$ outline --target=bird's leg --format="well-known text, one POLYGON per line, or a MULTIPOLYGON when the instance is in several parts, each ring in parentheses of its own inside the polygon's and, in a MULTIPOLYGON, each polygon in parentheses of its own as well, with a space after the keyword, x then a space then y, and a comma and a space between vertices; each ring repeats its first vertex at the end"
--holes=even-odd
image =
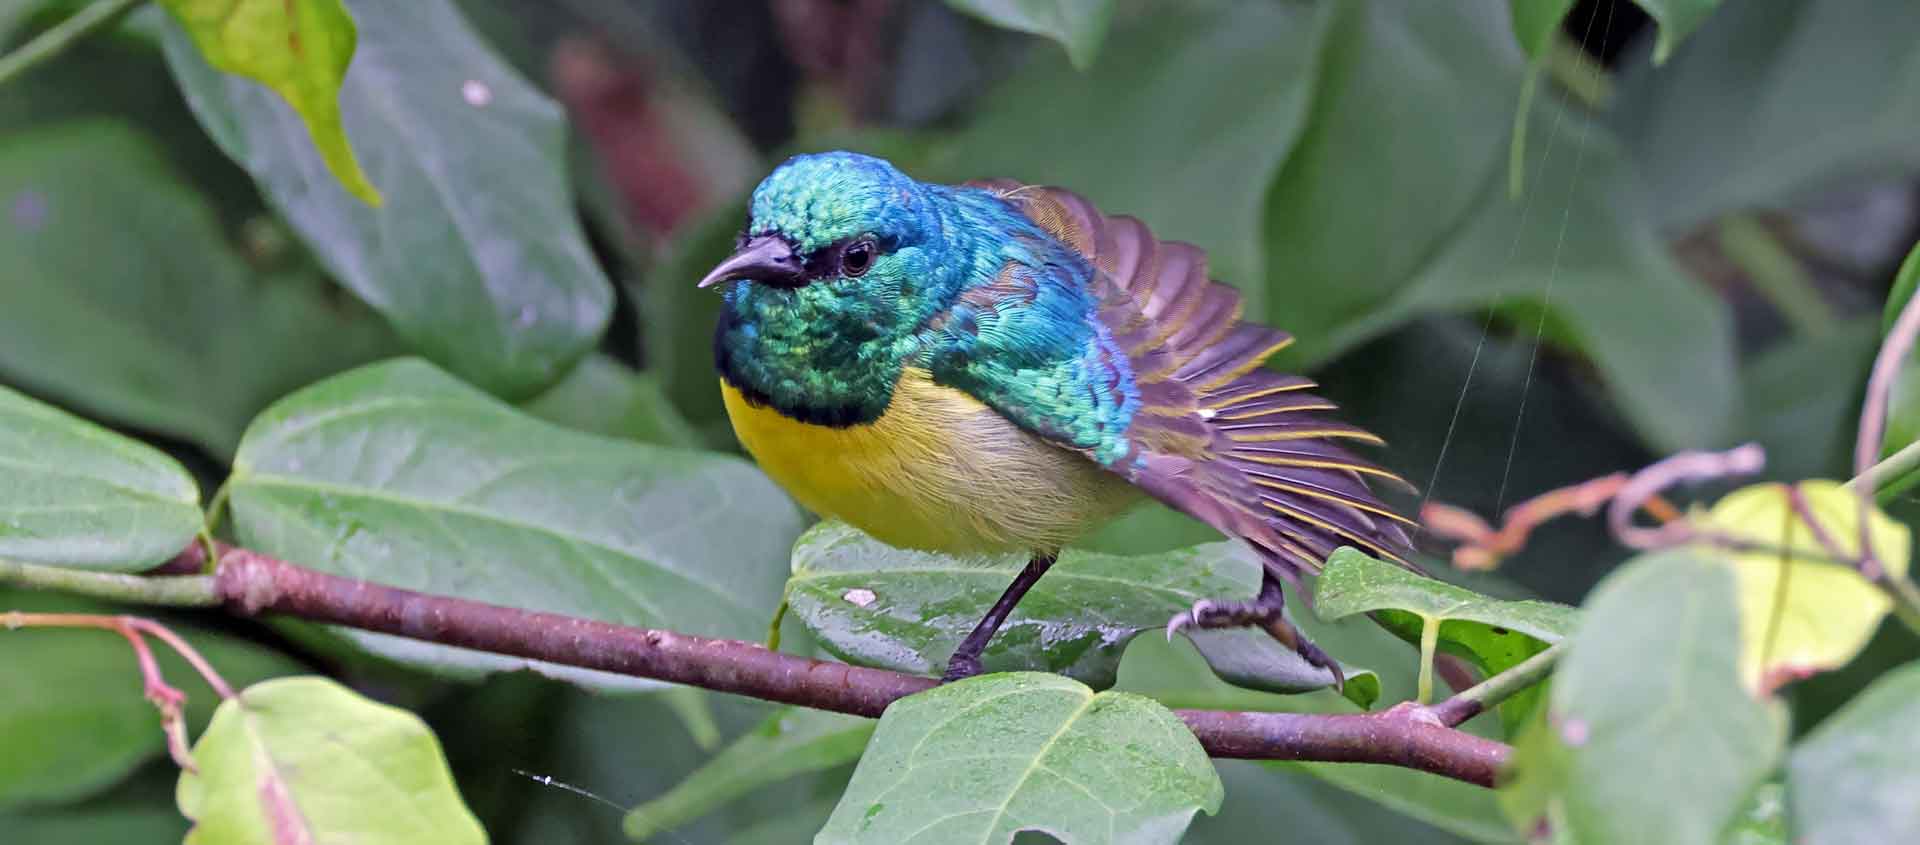
POLYGON ((1056 553, 1035 554, 986 614, 953 653, 942 681, 949 682, 979 674, 981 670, 980 655, 1006 618, 1025 594, 1045 573, 1056 560, 1056 553))
POLYGON ((1264 574, 1260 592, 1254 599, 1245 601, 1224 601, 1202 600, 1195 603, 1189 611, 1174 615, 1166 627, 1168 637, 1185 627, 1208 629, 1246 627, 1257 627, 1296 652, 1311 665, 1328 670, 1333 674, 1336 689, 1344 687, 1344 674, 1336 661, 1312 642, 1284 616, 1285 600, 1281 584, 1270 574, 1264 574))

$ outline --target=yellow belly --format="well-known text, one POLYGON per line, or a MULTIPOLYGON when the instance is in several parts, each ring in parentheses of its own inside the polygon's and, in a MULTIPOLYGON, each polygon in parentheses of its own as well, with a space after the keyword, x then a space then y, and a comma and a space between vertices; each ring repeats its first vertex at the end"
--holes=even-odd
POLYGON ((1050 444, 1014 426, 990 408, 958 390, 934 384, 924 369, 905 370, 885 413, 873 423, 834 429, 796 421, 770 408, 751 406, 737 390, 722 381, 723 397, 737 436, 764 470, 812 512, 844 521, 891 545, 957 554, 1057 549, 1136 501, 1138 491, 1084 456, 1050 444))

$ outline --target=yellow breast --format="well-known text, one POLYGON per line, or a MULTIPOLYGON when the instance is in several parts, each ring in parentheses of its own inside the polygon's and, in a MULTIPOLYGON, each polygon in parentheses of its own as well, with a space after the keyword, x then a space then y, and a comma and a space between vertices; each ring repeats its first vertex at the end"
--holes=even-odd
POLYGON ((833 428, 793 420, 768 407, 750 405, 739 391, 722 381, 724 399, 736 434, 761 467, 809 510, 847 522, 891 545, 958 554, 1056 549, 1130 505, 1139 496, 1131 486, 1078 453, 1057 447, 1023 431, 966 393, 934 383, 925 369, 905 370, 884 415, 870 424, 833 428))

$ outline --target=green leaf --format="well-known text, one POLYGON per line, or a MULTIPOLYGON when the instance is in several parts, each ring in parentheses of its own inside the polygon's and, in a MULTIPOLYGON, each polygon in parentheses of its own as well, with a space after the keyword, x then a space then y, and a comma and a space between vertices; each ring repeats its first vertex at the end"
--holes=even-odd
POLYGON ((382 204, 380 193, 367 179, 345 134, 337 96, 355 50, 355 24, 339 0, 309 0, 292 4, 278 0, 163 0, 161 5, 174 15, 211 67, 257 81, 279 94, 302 119, 325 165, 349 192, 373 207, 382 204))
POLYGON ((167 59, 201 122, 229 156, 252 174, 265 196, 340 281, 386 317, 415 349, 476 384, 501 395, 522 398, 556 382, 595 342, 612 312, 612 288, 593 258, 577 221, 566 177, 561 109, 501 61, 475 34, 449 0, 418 0, 402 3, 348 0, 360 28, 360 52, 339 94, 344 120, 363 150, 379 152, 368 160, 387 201, 378 209, 366 206, 320 174, 325 165, 292 128, 297 118, 280 100, 252 83, 220 76, 205 64, 177 28, 168 28, 167 59))
POLYGON ((333 294, 323 280, 292 272, 261 276, 238 255, 207 197, 179 179, 150 138, 115 122, 92 119, 0 133, 0 209, 13 224, 0 226, 0 263, 8 268, 6 307, 0 309, 0 371, 10 381, 101 418, 191 440, 219 457, 229 456, 248 420, 269 402, 295 387, 379 356, 394 346, 390 332, 374 314, 333 294))
MULTIPOLYGON (((1381 624, 1396 635, 1418 646, 1427 623, 1437 624, 1440 649, 1468 659, 1489 676, 1500 673, 1563 639, 1574 627, 1578 614, 1573 607, 1542 601, 1503 601, 1407 571, 1403 568, 1374 559, 1352 548, 1341 548, 1330 557, 1316 584, 1316 610, 1328 622, 1363 613, 1373 613, 1381 624)), ((1545 686, 1536 686, 1510 697, 1499 708, 1510 733, 1528 717, 1544 692, 1545 686)))
MULTIPOLYGON (((1633 62, 1622 78, 1610 123, 1617 127, 1644 175, 1649 220, 1677 235, 1732 210, 1780 205, 1814 196, 1836 184, 1920 171, 1920 106, 1910 93, 1920 87, 1920 4, 1846 0, 1778 0, 1766 3, 1729 3, 1663 68, 1633 62)), ((1706 0, 1672 0, 1671 7, 1712 5, 1706 0)))
MULTIPOLYGON (((831 653, 851 662, 922 675, 939 675, 952 652, 1026 563, 1025 557, 961 558, 892 548, 844 524, 825 521, 807 532, 794 546, 787 597, 791 610, 831 653)), ((1174 614, 1187 611, 1196 600, 1249 598, 1258 590, 1260 565, 1241 544, 1217 543, 1164 553, 1127 558, 1068 549, 1008 617, 981 657, 987 672, 1032 669, 1062 673, 1101 688, 1111 686, 1126 644, 1141 631, 1159 631, 1174 614)), ((1265 666, 1266 687, 1302 691, 1327 687, 1332 677, 1282 648, 1265 666)))
POLYGON ((373 702, 330 680, 312 675, 263 682, 241 691, 238 698, 223 702, 192 751, 199 772, 182 772, 176 795, 182 813, 195 822, 186 845, 215 845, 222 843, 350 841, 361 843, 485 843, 488 837, 459 796, 438 742, 423 721, 407 711, 373 702))
MULTIPOLYGON (((1892 607, 1892 600, 1848 563, 1835 562, 1813 532, 1792 510, 1785 484, 1762 484, 1740 489, 1718 500, 1701 521, 1703 529, 1768 549, 1793 550, 1792 558, 1771 550, 1729 551, 1711 543, 1701 543, 1694 553, 1702 558, 1725 562, 1735 575, 1741 626, 1740 674, 1749 691, 1770 692, 1784 682, 1845 665, 1864 648, 1892 607)), ((1835 481, 1809 480, 1797 484, 1817 525, 1850 558, 1859 556, 1861 503, 1857 494, 1835 481)), ((1899 578, 1909 571, 1910 531, 1874 507, 1869 517, 1871 548, 1884 567, 1899 578)))
POLYGON ((1608 577, 1593 593, 1557 672, 1546 710, 1519 741, 1500 800, 1519 830, 1529 832, 1543 815, 1558 833, 1579 842, 1716 843, 1779 760, 1786 726, 1783 713, 1746 691, 1738 674, 1740 623, 1733 576, 1721 565, 1684 552, 1662 552, 1639 557, 1608 577))
MULTIPOLYGON (((1784 339, 1746 363, 1741 376, 1742 398, 1745 411, 1739 423, 1744 434, 1729 442, 1758 442, 1766 449, 1768 474, 1783 479, 1830 477, 1849 474, 1864 385, 1879 343, 1879 331, 1871 318, 1840 322, 1833 331, 1823 336, 1784 339)), ((1920 415, 1912 417, 1912 434, 1920 438, 1920 415)))
POLYGON ((1097 693, 1072 679, 1035 672, 982 676, 941 686, 895 702, 885 712, 842 800, 816 843, 921 843, 967 841, 1010 843, 1018 830, 1038 830, 1073 844, 1178 842, 1196 811, 1217 812, 1225 790, 1194 735, 1172 712, 1144 697, 1118 692, 1097 693))
POLYGON ((671 790, 629 810, 623 827, 628 838, 640 842, 681 826, 766 785, 807 773, 831 769, 858 760, 876 726, 871 720, 803 708, 781 708, 745 736, 741 737, 671 790))
POLYGON ((1607 382, 1621 411, 1644 438, 1663 450, 1720 443, 1735 404, 1733 335, 1725 308, 1677 267, 1643 211, 1634 171, 1606 130, 1562 104, 1543 99, 1530 110, 1525 163, 1529 196, 1508 199, 1504 167, 1514 95, 1522 83, 1523 61, 1490 4, 1347 4, 1331 32, 1307 130, 1267 194, 1268 304, 1257 316, 1300 336, 1285 363, 1311 367, 1422 315, 1528 302, 1545 306, 1607 382))
POLYGON ((1511 25, 1517 42, 1530 58, 1537 60, 1543 56, 1573 4, 1573 0, 1509 0, 1509 12, 1511 25))
POLYGON ((1762 784, 1754 791, 1722 840, 1722 845, 1789 845, 1785 787, 1777 778, 1762 784))
MULTIPOLYGON (((256 420, 243 441, 228 488, 239 542, 264 553, 330 572, 435 594, 714 637, 757 638, 779 597, 779 562, 802 526, 800 512, 763 476, 738 459, 579 434, 535 420, 415 359, 373 365, 312 386, 281 401, 256 420)), ((636 689, 647 684, 632 679, 344 629, 339 633, 377 654, 454 676, 520 668, 598 686, 636 689)))
POLYGON ((1193 242, 1207 251, 1213 276, 1241 286, 1253 315, 1265 308, 1259 224, 1266 189, 1303 128, 1316 81, 1332 5, 1256 3, 1198 8, 1169 4, 1157 14, 1135 15, 1115 27, 1099 63, 1085 74, 1054 58, 1039 55, 983 99, 980 113, 936 160, 937 175, 952 180, 999 176, 1065 186, 1085 194, 1110 214, 1130 213, 1148 222, 1160 238, 1193 242), (1246 81, 1260 80, 1258 97, 1247 94, 1246 81), (1178 119, 1150 119, 1157 115, 1179 115, 1178 119))
MULTIPOLYGON (((1301 774, 1251 760, 1214 760, 1229 797, 1217 815, 1197 818, 1181 841, 1186 845, 1248 845, 1255 843, 1415 843, 1422 845, 1449 845, 1466 841, 1430 824, 1397 812, 1382 812, 1380 803, 1301 774)), ((1507 841, 1504 823, 1489 829, 1493 836, 1476 841, 1507 841)), ((1487 790, 1460 784, 1485 796, 1487 790)), ((1355 768, 1356 764, 1332 764, 1336 767, 1355 768)))
POLYGON ((145 569, 168 559, 184 549, 203 524, 195 482, 182 466, 162 452, 0 386, 0 558, 59 566, 126 571, 145 569))
POLYGON ((1113 13, 1114 0, 946 0, 949 6, 991 24, 1051 39, 1059 43, 1066 51, 1073 65, 1083 70, 1093 65, 1113 13))
POLYGON ((1920 757, 1920 735, 1912 729, 1920 719, 1920 663, 1911 663, 1881 677, 1840 711, 1829 717, 1791 751, 1787 763, 1787 794, 1793 842, 1808 844, 1915 841, 1920 838, 1920 817, 1912 798, 1920 787, 1920 771, 1914 764, 1920 757))
MULTIPOLYGON (((164 739, 157 710, 141 696, 141 674, 127 640, 104 630, 37 628, 0 631, 0 653, 5 655, 0 688, 0 807, 62 803, 88 796, 120 780, 164 751, 164 739)), ((292 660, 240 639, 191 627, 174 626, 174 630, 201 652, 230 683, 242 684, 301 671, 292 660)), ((155 658, 166 681, 187 694, 185 713, 188 731, 201 730, 220 699, 199 675, 170 649, 152 641, 155 658)), ((115 613, 113 607, 41 591, 0 590, 0 614, 9 611, 84 613, 115 613)), ((8 821, 0 817, 0 830, 7 830, 8 821)), ((122 841, 111 837, 88 841, 122 841)), ((41 841, 30 837, 11 841, 41 841)))
POLYGON ((596 354, 584 359, 557 385, 522 405, 523 410, 536 417, 580 431, 662 445, 694 448, 702 444, 699 434, 675 410, 654 374, 635 370, 607 356, 596 354))
MULTIPOLYGON (((1883 437, 1881 453, 1884 457, 1920 440, 1920 366, 1915 366, 1919 351, 1902 364, 1889 396, 1885 433, 1883 437)), ((1882 335, 1890 333, 1894 324, 1920 284, 1920 244, 1916 244, 1904 260, 1896 275, 1884 310, 1882 335)), ((1906 489, 1920 479, 1920 472, 1912 472, 1878 485, 1882 496, 1906 489)))
POLYGON ((1659 33, 1653 59, 1656 65, 1665 63, 1679 43, 1693 33, 1720 4, 1721 0, 1633 0, 1659 25, 1659 33))

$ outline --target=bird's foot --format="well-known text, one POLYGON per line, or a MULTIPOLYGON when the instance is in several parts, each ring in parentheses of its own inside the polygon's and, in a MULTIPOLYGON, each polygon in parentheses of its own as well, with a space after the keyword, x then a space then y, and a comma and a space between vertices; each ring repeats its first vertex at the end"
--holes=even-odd
POLYGON ((1344 689, 1344 674, 1337 661, 1309 640, 1284 614, 1284 601, 1278 590, 1263 590, 1261 596, 1252 600, 1234 601, 1199 600, 1187 611, 1175 614, 1164 627, 1169 641, 1176 632, 1186 628, 1207 629, 1221 629, 1247 627, 1259 628, 1301 656, 1310 665, 1327 670, 1333 675, 1335 689, 1344 689))
POLYGON ((951 658, 941 681, 944 684, 975 676, 982 672, 982 666, 978 656, 956 652, 951 658))

